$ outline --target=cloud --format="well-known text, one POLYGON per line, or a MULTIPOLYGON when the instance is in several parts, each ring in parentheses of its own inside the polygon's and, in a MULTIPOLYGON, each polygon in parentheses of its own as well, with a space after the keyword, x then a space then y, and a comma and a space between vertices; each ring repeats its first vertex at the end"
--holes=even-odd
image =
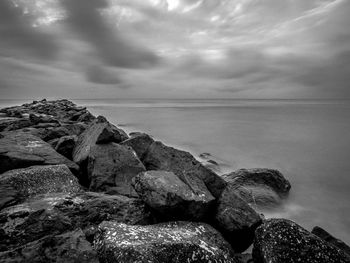
POLYGON ((112 85, 113 84, 122 84, 123 82, 116 72, 112 72, 107 68, 103 66, 98 65, 94 65, 89 67, 86 72, 86 76, 88 81, 93 83, 100 84, 112 85))

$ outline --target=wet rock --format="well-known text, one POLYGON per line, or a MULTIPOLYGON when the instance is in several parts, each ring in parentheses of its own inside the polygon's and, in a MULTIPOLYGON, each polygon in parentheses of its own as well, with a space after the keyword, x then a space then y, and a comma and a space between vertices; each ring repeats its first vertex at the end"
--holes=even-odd
POLYGON ((190 153, 173 148, 165 145, 158 141, 156 141, 150 146, 143 159, 143 163, 144 163, 147 170, 161 170, 173 172, 183 181, 185 182, 193 180, 197 182, 197 178, 199 178, 203 181, 211 193, 214 197, 218 198, 226 185, 226 182, 220 177, 212 171, 205 167, 190 154, 190 153))
POLYGON ((329 233, 325 230, 320 227, 317 226, 312 229, 311 233, 317 236, 328 243, 336 247, 341 250, 349 256, 349 263, 350 261, 350 247, 345 243, 339 239, 336 238, 329 233))
POLYGON ((131 147, 136 153, 140 160, 143 160, 143 158, 145 154, 150 146, 154 141, 148 134, 142 133, 135 133, 135 134, 131 136, 132 137, 120 143, 122 145, 126 145, 131 147))
POLYGON ((135 152, 129 147, 120 145, 113 143, 97 145, 91 147, 88 162, 88 174, 90 182, 90 190, 95 191, 107 191, 113 189, 115 193, 133 196, 137 196, 131 184, 133 178, 139 173, 145 171, 145 167, 138 158, 135 152))
POLYGON ((285 219, 269 219, 262 224, 256 231, 256 237, 254 242, 253 255, 254 261, 257 263, 282 263, 287 262, 291 263, 298 262, 321 263, 342 263, 349 262, 349 259, 344 252, 324 241, 293 222, 285 219))
POLYGON ((193 220, 197 221, 206 219, 213 204, 215 199, 210 193, 202 181, 199 179, 196 185, 188 185, 183 182, 173 172, 157 171, 148 171, 139 174, 134 179, 134 188, 142 200, 160 214, 162 218, 169 220, 193 220))
POLYGON ((235 190, 236 194, 247 202, 251 204, 255 205, 259 207, 272 207, 280 204, 288 195, 291 186, 288 180, 287 181, 280 172, 276 170, 263 168, 258 168, 254 169, 241 169, 229 174, 223 175, 223 177, 235 190))
POLYGON ((60 138, 55 146, 55 150, 62 155, 71 160, 72 158, 72 153, 78 138, 76 135, 71 135, 73 136, 64 136, 60 138))
POLYGON ((215 216, 215 223, 217 227, 224 236, 230 243, 233 249, 237 252, 241 252, 246 250, 253 242, 255 229, 261 224, 262 220, 260 216, 242 199, 236 195, 234 190, 229 185, 223 192, 217 202, 217 208, 215 216))
POLYGON ((26 168, 10 170, 0 175, 0 209, 4 208, 4 207, 22 202, 26 199, 39 194, 44 194, 56 192, 69 193, 75 193, 80 191, 81 189, 76 177, 72 174, 66 165, 49 165, 45 166, 34 166, 26 168))
POLYGON ((66 164, 73 173, 78 174, 79 168, 76 164, 58 153, 47 143, 43 141, 39 138, 28 133, 16 132, 10 132, 8 133, 3 133, 4 137, 0 139, 0 173, 10 170, 19 168, 23 168, 35 165, 45 165, 66 164))
POLYGON ((237 263, 239 262, 235 257, 231 250, 229 245, 216 230, 206 224, 183 222, 171 222, 163 224, 144 226, 131 226, 115 222, 103 222, 99 227, 98 233, 95 237, 94 246, 98 253, 99 258, 101 262, 160 262, 176 263, 189 262, 228 262, 237 263))
POLYGON ((13 250, 0 253, 0 261, 6 263, 25 263, 29 262, 34 263, 50 262, 65 263, 67 262, 72 263, 98 263, 99 261, 96 253, 91 246, 91 244, 87 241, 83 232, 79 229, 74 231, 55 236, 53 235, 47 236, 39 240, 35 241, 14 249, 13 250))

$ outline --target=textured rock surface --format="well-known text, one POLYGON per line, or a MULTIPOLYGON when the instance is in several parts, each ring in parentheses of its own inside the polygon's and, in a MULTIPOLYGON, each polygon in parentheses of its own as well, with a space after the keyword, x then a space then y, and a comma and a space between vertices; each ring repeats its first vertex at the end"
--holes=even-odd
POLYGON ((73 162, 63 156, 59 154, 47 143, 43 141, 39 138, 30 134, 26 133, 18 132, 10 132, 6 133, 3 133, 4 137, 0 139, 0 173, 7 171, 12 169, 23 168, 35 165, 46 165, 63 164, 67 165, 72 172, 78 173, 79 167, 73 162))
POLYGON ((164 224, 145 226, 131 226, 114 222, 103 222, 99 227, 98 233, 95 237, 94 246, 97 250, 101 262, 121 262, 125 263, 138 262, 153 262, 157 263, 166 262, 172 263, 189 262, 223 262, 239 262, 235 257, 231 250, 229 245, 216 230, 206 224, 183 222, 172 222, 164 224))
POLYGON ((226 183, 223 179, 207 168, 203 166, 200 162, 195 159, 190 153, 173 148, 165 145, 158 141, 155 141, 149 148, 143 160, 147 170, 161 170, 173 172, 183 181, 190 185, 192 180, 197 181, 197 178, 200 178, 205 184, 214 197, 218 198, 226 185, 226 183))
POLYGON ((192 188, 179 179, 174 173, 162 171, 146 171, 148 172, 141 173, 134 178, 134 188, 142 200, 160 214, 162 218, 169 220, 193 220, 197 221, 203 219, 208 218, 208 214, 214 202, 215 198, 210 193, 202 181, 198 179, 198 184, 193 188, 192 188))
POLYGON ((78 139, 79 138, 75 135, 70 135, 72 136, 64 136, 60 138, 55 146, 55 150, 62 155, 71 160, 72 160, 72 156, 73 150, 78 139))
POLYGON ((99 261, 96 253, 91 246, 91 245, 85 238, 84 233, 80 230, 76 230, 74 231, 55 236, 51 235, 12 250, 0 253, 0 261, 4 263, 29 263, 42 263, 46 262, 69 263, 98 263, 99 261))
POLYGON ((0 175, 0 209, 1 209, 7 206, 19 203, 30 197, 40 194, 44 194, 57 192, 68 193, 75 193, 81 190, 80 186, 77 179, 70 171, 66 165, 49 165, 45 166, 34 166, 26 168, 10 170, 0 175))
POLYGON ((142 161, 145 154, 150 146, 154 141, 148 134, 142 133, 136 133, 130 136, 132 137, 120 143, 122 145, 130 146, 136 153, 140 159, 142 161))
POLYGON ((261 218, 244 200, 237 196, 232 188, 229 185, 223 192, 217 202, 217 208, 215 216, 215 222, 218 228, 225 237, 230 243, 233 249, 237 252, 241 252, 247 249, 252 243, 254 239, 254 232, 256 228, 261 222, 261 218))
POLYGON ((133 178, 139 173, 145 171, 145 167, 138 158, 135 153, 130 147, 120 145, 113 143, 109 143, 111 144, 96 145, 91 148, 88 160, 88 174, 90 182, 90 190, 97 191, 113 191, 115 193, 127 195, 136 196, 136 194, 131 184, 133 178))
POLYGON ((271 169, 261 168, 254 169, 241 169, 229 174, 223 175, 223 177, 229 184, 235 188, 235 193, 247 202, 255 205, 265 207, 269 207, 277 205, 281 203, 283 199, 287 196, 291 187, 290 183, 284 177, 279 171, 271 169))
POLYGON ((254 261, 257 263, 283 263, 287 262, 292 263, 296 262, 311 263, 342 263, 349 262, 349 260, 345 253, 314 235, 295 223, 291 221, 283 219, 271 219, 264 222, 256 231, 256 237, 254 242, 253 255, 254 261))

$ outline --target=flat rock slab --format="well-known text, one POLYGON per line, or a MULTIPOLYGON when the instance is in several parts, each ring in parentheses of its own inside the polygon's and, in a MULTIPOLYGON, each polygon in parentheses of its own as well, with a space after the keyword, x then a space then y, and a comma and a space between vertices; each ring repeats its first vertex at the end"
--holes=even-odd
POLYGON ((349 262, 348 256, 341 250, 329 244, 306 230, 292 221, 284 219, 269 219, 262 224, 256 231, 256 237, 254 243, 253 254, 254 262, 259 263, 294 263, 298 262, 313 263, 344 263, 349 262))
POLYGON ((41 194, 56 193, 76 193, 82 190, 76 177, 71 172, 66 165, 48 165, 46 166, 34 166, 26 168, 10 170, 0 175, 0 209, 4 208, 4 207, 22 202, 26 199, 41 194))
POLYGON ((134 179, 134 188, 142 200, 160 214, 164 218, 168 220, 193 220, 198 221, 209 217, 209 212, 216 198, 214 198, 201 180, 199 180, 196 189, 193 189, 182 181, 180 180, 178 176, 171 172, 161 171, 149 171, 138 174, 134 179))
POLYGON ((23 168, 35 165, 46 165, 65 164, 72 172, 77 174, 79 170, 79 166, 73 162, 56 152, 50 145, 39 138, 33 135, 27 133, 17 132, 10 132, 6 133, 3 133, 4 137, 0 139, 0 173, 10 170, 14 169, 23 168))
POLYGON ((99 231, 95 237, 94 246, 98 253, 101 262, 121 262, 125 263, 138 262, 153 262, 157 263, 166 262, 172 263, 193 262, 203 263, 207 262, 238 263, 229 245, 214 228, 208 225, 199 223, 181 222, 173 222, 162 224, 146 226, 131 226, 115 222, 103 222, 99 227, 99 231))

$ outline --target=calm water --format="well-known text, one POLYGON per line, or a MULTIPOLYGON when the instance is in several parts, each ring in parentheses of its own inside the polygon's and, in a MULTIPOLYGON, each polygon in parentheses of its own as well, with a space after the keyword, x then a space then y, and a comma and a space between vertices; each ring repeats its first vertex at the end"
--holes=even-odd
POLYGON ((323 227, 349 244, 350 242, 350 101, 310 101, 270 100, 83 100, 76 100, 76 104, 85 105, 94 113, 106 116, 112 123, 121 125, 127 131, 144 131, 167 144, 191 151, 196 156, 204 152, 210 152, 221 165, 222 173, 241 168, 265 167, 279 169, 290 181, 292 185, 291 195, 286 205, 275 211, 266 212, 266 217, 282 217, 292 219, 310 230, 316 225, 323 227))

